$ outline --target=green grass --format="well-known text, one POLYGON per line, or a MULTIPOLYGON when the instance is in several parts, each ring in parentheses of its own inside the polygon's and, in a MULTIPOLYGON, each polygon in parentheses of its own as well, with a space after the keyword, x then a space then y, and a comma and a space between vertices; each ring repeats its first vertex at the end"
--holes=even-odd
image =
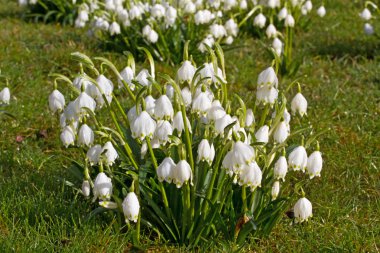
MULTIPOLYGON (((268 252, 345 252, 377 252, 380 247, 380 82, 380 39, 364 36, 358 15, 361 5, 349 0, 337 0, 326 4, 328 15, 323 19, 315 19, 307 32, 299 34, 295 54, 304 58, 298 75, 307 76, 301 79, 304 85, 303 92, 308 99, 310 107, 308 115, 310 121, 316 129, 331 129, 320 141, 325 162, 321 178, 314 179, 307 189, 307 195, 314 207, 314 217, 307 225, 293 227, 285 216, 276 227, 270 237, 252 241, 244 247, 246 251, 268 252)), ((113 60, 121 68, 125 59, 112 53, 102 51, 97 43, 78 30, 53 24, 28 23, 20 19, 21 11, 12 1, 0 0, 0 70, 10 78, 12 97, 11 105, 7 109, 18 119, 14 122, 0 117, 0 252, 44 251, 91 252, 103 251, 118 252, 130 249, 128 234, 117 233, 111 224, 113 218, 106 214, 90 217, 90 212, 97 206, 83 199, 76 189, 81 182, 72 175, 68 168, 70 164, 62 155, 69 155, 71 151, 61 148, 56 120, 48 111, 47 98, 52 88, 52 80, 48 77, 49 73, 72 70, 69 53, 78 50, 92 56, 104 56, 113 60), (47 137, 38 133, 42 130, 47 130, 47 137), (24 138, 20 143, 15 140, 18 135, 24 138)), ((269 57, 256 41, 248 41, 245 48, 226 53, 227 67, 233 90, 246 98, 252 97, 258 72, 270 63, 269 57)), ((144 244, 154 250, 175 249, 149 238, 144 238, 144 244)), ((158 71, 170 71, 166 66, 158 71)))

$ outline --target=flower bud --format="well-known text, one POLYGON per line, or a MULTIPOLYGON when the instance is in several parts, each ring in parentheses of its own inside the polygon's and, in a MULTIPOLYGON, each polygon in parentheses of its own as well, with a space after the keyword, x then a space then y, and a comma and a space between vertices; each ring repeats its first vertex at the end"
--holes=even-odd
MULTIPOLYGON (((120 73, 120 74, 122 78, 127 84, 132 91, 135 89, 135 84, 132 83, 132 81, 134 78, 134 73, 131 67, 125 67, 120 73)), ((119 87, 123 87, 121 80, 118 80, 119 84, 119 87)))
POLYGON ((282 120, 276 128, 273 136, 276 143, 282 143, 288 138, 289 134, 288 126, 286 122, 282 120))
POLYGON ((85 197, 89 197, 90 195, 91 189, 90 184, 88 180, 84 180, 82 184, 82 193, 84 196, 85 197))
POLYGON ((246 127, 250 127, 255 121, 254 115, 252 109, 247 109, 246 114, 245 125, 246 127))
POLYGON ((279 181, 275 181, 272 187, 271 193, 272 199, 272 201, 276 199, 278 196, 280 189, 280 185, 279 181))
POLYGON ((318 16, 322 17, 321 18, 325 16, 326 14, 326 10, 324 6, 323 5, 319 7, 317 11, 318 16))
POLYGON ((10 98, 10 91, 8 87, 5 87, 0 93, 0 104, 9 104, 10 98))
POLYGON ((365 8, 360 14, 360 16, 363 20, 367 21, 371 19, 372 16, 370 11, 368 10, 370 9, 365 8))

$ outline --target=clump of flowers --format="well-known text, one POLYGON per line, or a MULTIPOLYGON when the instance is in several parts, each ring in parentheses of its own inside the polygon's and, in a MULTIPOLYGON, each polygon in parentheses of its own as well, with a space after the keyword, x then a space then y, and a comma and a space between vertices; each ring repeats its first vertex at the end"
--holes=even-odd
POLYGON ((129 55, 127 66, 120 72, 109 60, 99 57, 93 59, 101 64, 100 72, 90 57, 74 52, 73 57, 79 62, 80 72, 71 79, 59 74, 55 75, 54 90, 49 97, 49 108, 60 117, 62 144, 66 147, 76 147, 86 154, 83 163, 83 176, 82 191, 84 196, 98 202, 100 207, 114 210, 116 214, 122 216, 130 229, 134 229, 138 242, 141 226, 151 229, 166 239, 177 243, 194 246, 203 242, 208 238, 222 235, 227 239, 238 244, 243 243, 248 235, 260 236, 269 234, 274 226, 291 204, 296 202, 294 209, 296 222, 304 222, 312 216, 312 205, 305 197, 302 187, 308 180, 321 175, 322 158, 316 138, 318 137, 309 126, 303 127, 301 122, 307 113, 307 102, 298 83, 298 93, 288 103, 285 84, 279 80, 275 69, 271 66, 261 72, 255 86, 256 92, 247 97, 254 97, 255 104, 247 104, 236 94, 232 95, 225 70, 223 52, 217 43, 215 50, 208 48, 210 60, 199 65, 191 61, 186 47, 182 65, 174 75, 156 74, 154 61, 148 50, 144 49, 150 64, 150 68, 137 70, 132 55, 129 55), (71 89, 71 96, 65 96, 57 90, 57 84, 66 83, 71 89), (301 191, 303 196, 296 203, 297 196, 301 191))
POLYGON ((370 1, 366 1, 365 3, 365 7, 359 14, 360 18, 365 22, 364 26, 364 30, 365 34, 369 35, 373 35, 375 32, 374 26, 373 26, 372 22, 375 18, 376 20, 376 16, 380 16, 380 11, 377 5, 374 3, 370 1))

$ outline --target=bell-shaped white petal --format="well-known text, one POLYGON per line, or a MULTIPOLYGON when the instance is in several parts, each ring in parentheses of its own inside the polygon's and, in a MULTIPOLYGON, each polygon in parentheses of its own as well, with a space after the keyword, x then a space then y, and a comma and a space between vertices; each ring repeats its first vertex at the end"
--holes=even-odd
MULTIPOLYGON (((178 111, 175 116, 173 120, 172 127, 173 125, 173 130, 176 129, 177 129, 179 137, 183 133, 181 132, 185 130, 184 123, 181 111, 178 111)), ((188 128, 190 133, 192 132, 191 125, 189 120, 186 115, 187 128, 188 128)))
POLYGON ((85 108, 87 108, 93 112, 94 112, 96 107, 96 103, 94 99, 87 94, 86 92, 82 92, 74 102, 75 104, 75 110, 77 114, 79 117, 88 114, 85 108))
POLYGON ((94 139, 94 133, 90 127, 86 124, 83 124, 79 130, 78 135, 78 145, 81 146, 86 146, 90 147, 93 143, 94 139))
POLYGON ((239 177, 239 185, 243 185, 251 188, 251 191, 254 191, 256 188, 261 186, 262 174, 262 172, 256 162, 252 162, 252 163, 242 166, 242 168, 239 177))
POLYGON ((227 34, 235 37, 238 35, 239 29, 238 25, 232 18, 230 19, 226 22, 224 26, 227 32, 227 34))
POLYGON ((294 214, 296 223, 300 222, 301 223, 308 220, 311 216, 312 218, 312 205, 310 201, 307 198, 303 197, 297 201, 294 207, 294 214))
POLYGON ((205 115, 206 115, 207 112, 211 107, 212 102, 211 101, 206 92, 202 92, 196 97, 195 97, 192 103, 192 112, 199 113, 205 115))
POLYGON ((229 114, 225 114, 224 116, 220 118, 215 120, 215 129, 217 133, 223 136, 224 134, 224 130, 226 127, 234 122, 234 120, 229 114))
POLYGON ((2 91, 1 89, 0 96, 0 104, 9 104, 10 98, 10 91, 8 87, 5 87, 2 91))
POLYGON ((142 69, 138 74, 136 77, 136 81, 143 86, 148 86, 152 83, 147 79, 150 77, 149 71, 145 69, 142 69))
POLYGON ((289 134, 288 126, 286 122, 282 120, 276 128, 274 132, 274 133, 273 137, 276 143, 282 143, 288 138, 289 134))
POLYGON ((118 157, 118 154, 116 150, 110 141, 109 141, 104 144, 102 152, 105 159, 105 163, 108 165, 112 165, 118 157))
POLYGON ((57 111, 61 111, 64 109, 65 103, 65 99, 63 95, 58 90, 54 90, 49 96, 49 106, 50 110, 54 113, 57 111))
POLYGON ((300 171, 305 171, 305 169, 307 165, 307 159, 308 161, 307 153, 304 147, 302 146, 298 146, 289 154, 288 161, 289 167, 295 171, 302 170, 300 171))
POLYGON ((268 38, 273 38, 277 36, 277 31, 276 27, 272 24, 271 24, 267 27, 266 32, 266 34, 268 38))
POLYGON ((275 87, 265 86, 259 87, 258 85, 256 96, 256 102, 257 104, 261 103, 265 105, 266 104, 268 104, 273 105, 276 101, 278 97, 278 91, 275 87))
POLYGON ((250 127, 255 121, 254 115, 252 109, 247 109, 246 114, 245 125, 246 127, 250 127))
POLYGON ((274 69, 272 68, 274 67, 268 67, 268 68, 261 72, 258 77, 258 81, 257 82, 258 86, 265 86, 276 87, 277 89, 278 83, 278 79, 274 69))
POLYGON ((131 127, 132 133, 133 138, 138 138, 142 140, 146 138, 147 137, 152 138, 156 127, 156 123, 146 111, 142 111, 138 116, 133 123, 131 127))
POLYGON ((133 192, 129 192, 123 201, 122 205, 123 211, 125 218, 129 220, 130 221, 137 222, 139 216, 140 206, 139 201, 136 194, 133 192))
POLYGON ((198 148, 198 155, 197 162, 204 161, 210 164, 210 166, 214 158, 215 152, 214 148, 212 144, 210 145, 207 139, 204 139, 199 143, 198 148))
MULTIPOLYGON (((132 83, 132 81, 134 78, 134 73, 131 67, 125 67, 120 73, 120 74, 122 78, 127 84, 132 91, 135 89, 135 84, 132 83)), ((118 80, 119 84, 119 87, 123 87, 122 81, 120 80, 118 80)))
POLYGON ((294 27, 295 23, 295 21, 292 15, 290 14, 288 14, 285 19, 285 26, 288 27, 294 27))
POLYGON ((269 127, 267 125, 263 125, 265 126, 260 127, 255 134, 256 140, 258 142, 260 142, 267 143, 269 139, 269 127))
POLYGON ((301 117, 306 114, 307 114, 307 105, 308 105, 307 101, 303 95, 301 93, 297 93, 295 97, 293 99, 291 103, 291 109, 293 114, 294 114, 298 113, 301 117))
POLYGON ((307 166, 307 171, 310 177, 310 179, 314 178, 316 176, 320 177, 320 173, 322 169, 323 160, 322 157, 321 152, 317 151, 315 151, 308 157, 307 166))
POLYGON ((97 175, 97 176, 94 183, 94 196, 95 198, 99 198, 101 200, 108 200, 111 198, 112 194, 112 182, 111 178, 107 177, 108 176, 104 173, 102 172, 97 175))
POLYGON ((179 69, 178 68, 177 75, 177 79, 179 83, 187 82, 190 84, 193 78, 196 71, 196 69, 192 64, 190 61, 184 61, 179 69))
POLYGON ((368 8, 366 8, 360 13, 360 17, 364 20, 367 21, 371 19, 372 15, 368 8))
MULTIPOLYGON (((154 115, 156 104, 156 100, 150 95, 148 95, 145 99, 146 110, 149 114, 150 115, 153 117, 154 115)), ((134 117, 137 118, 137 115, 134 117)))
POLYGON ((174 110, 172 104, 170 100, 166 95, 162 95, 161 97, 156 100, 155 105, 154 115, 156 119, 163 119, 167 120, 172 119, 174 114, 174 110))
POLYGON ((60 138, 63 144, 66 148, 70 145, 74 145, 75 139, 75 134, 73 130, 70 126, 66 126, 61 133, 60 138))
POLYGON ((186 160, 182 160, 178 162, 178 164, 174 167, 173 174, 173 183, 176 184, 177 188, 181 188, 183 184, 186 184, 190 179, 190 181, 192 185, 192 171, 190 166, 186 160))
POLYGON ((280 21, 286 18, 288 14, 287 8, 285 7, 281 9, 277 16, 278 16, 278 18, 280 21))
POLYGON ((89 197, 90 195, 91 189, 90 184, 88 180, 84 180, 82 184, 82 193, 84 197, 89 197))
POLYGON ((287 161, 285 157, 286 156, 280 156, 276 163, 275 162, 274 169, 274 178, 277 180, 282 179, 282 181, 285 181, 285 178, 288 170, 288 166, 287 161))
POLYGON ((174 169, 176 165, 172 159, 171 157, 166 157, 157 168, 157 175, 160 182, 167 181, 165 182, 171 183, 173 179, 174 171, 174 169))
POLYGON ((319 7, 317 11, 318 16, 323 17, 326 15, 326 10, 324 6, 323 5, 319 7))
POLYGON ((280 185, 279 181, 275 181, 272 187, 271 192, 272 201, 276 199, 277 199, 280 189, 280 185))
POLYGON ((255 157, 256 157, 255 152, 255 150, 251 146, 240 141, 237 141, 234 145, 232 150, 233 152, 233 159, 235 163, 234 166, 236 167, 240 167, 240 166, 249 164, 254 161, 255 157))
POLYGON ((225 110, 224 109, 221 105, 219 101, 220 100, 214 100, 211 107, 208 111, 207 116, 208 121, 213 122, 214 122, 219 119, 225 116, 226 114, 225 110))
POLYGON ((163 121, 161 120, 157 122, 157 125, 154 134, 154 138, 158 140, 161 144, 165 145, 169 140, 169 135, 172 135, 173 131, 172 125, 167 121, 163 121))
POLYGON ((99 163, 101 152, 102 154, 102 149, 101 145, 98 144, 90 148, 87 152, 86 156, 89 161, 91 165, 97 165, 99 163))
POLYGON ((254 19, 254 26, 256 26, 260 28, 264 28, 266 21, 266 17, 261 13, 257 15, 254 19))
POLYGON ((184 101, 185 106, 188 107, 192 104, 192 95, 190 89, 188 87, 184 87, 181 91, 181 95, 184 101))

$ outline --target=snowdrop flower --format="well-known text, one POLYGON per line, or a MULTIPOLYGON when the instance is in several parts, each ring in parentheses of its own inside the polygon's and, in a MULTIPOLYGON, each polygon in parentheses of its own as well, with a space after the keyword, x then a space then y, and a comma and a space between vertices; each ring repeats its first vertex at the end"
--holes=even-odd
POLYGON ((200 10, 195 14, 194 18, 195 22, 196 25, 205 24, 209 23, 212 19, 212 15, 210 11, 208 10, 200 10))
POLYGON ((177 16, 177 10, 171 6, 170 6, 166 9, 165 22, 165 23, 167 27, 171 26, 175 23, 177 16))
POLYGON ((113 0, 105 0, 105 6, 106 10, 115 10, 116 8, 116 7, 113 0))
POLYGON ((290 14, 288 14, 285 19, 285 26, 288 27, 294 27, 295 23, 295 21, 292 15, 290 14))
POLYGON ((198 156, 197 160, 198 162, 203 161, 207 162, 211 166, 212 163, 215 155, 215 150, 213 144, 210 145, 207 139, 204 139, 199 143, 198 148, 198 156))
POLYGON ((277 127, 276 128, 274 132, 274 141, 281 144, 282 143, 287 139, 289 135, 289 131, 287 123, 285 121, 281 121, 277 127))
POLYGON ((65 126, 60 136, 60 138, 63 144, 66 148, 70 145, 74 145, 75 139, 75 135, 73 129, 69 126, 65 126))
POLYGON ((192 112, 201 114, 206 115, 207 112, 211 107, 212 102, 211 101, 206 92, 202 92, 197 96, 196 96, 192 102, 192 112))
POLYGON ((228 152, 224 158, 222 163, 222 167, 227 170, 226 172, 230 175, 228 176, 232 177, 236 171, 235 167, 234 166, 235 162, 234 159, 233 152, 232 150, 228 152))
POLYGON ((231 35, 235 37, 238 35, 239 27, 238 29, 238 25, 232 18, 230 19, 226 22, 224 26, 226 31, 228 35, 231 35))
POLYGON ((245 125, 246 127, 250 127, 255 120, 254 115, 252 109, 247 109, 246 114, 245 125))
MULTIPOLYGON (((121 76, 124 81, 128 84, 129 88, 133 91, 135 88, 135 84, 132 83, 132 81, 134 78, 134 73, 131 67, 125 67, 120 73, 121 76)), ((119 87, 123 87, 122 81, 120 80, 118 80, 119 84, 119 87)))
POLYGON ((111 178, 107 177, 107 176, 104 172, 100 172, 97 176, 94 183, 94 196, 95 198, 99 198, 101 200, 108 200, 111 198, 112 194, 112 183, 111 178))
POLYGON ((364 27, 364 31, 366 35, 373 35, 374 33, 374 29, 372 25, 368 23, 365 23, 364 27))
POLYGON ((309 0, 304 3, 304 7, 308 13, 309 12, 311 11, 313 6, 312 7, 312 2, 309 0))
POLYGON ((273 67, 268 67, 268 68, 261 72, 258 77, 258 81, 257 82, 259 86, 265 86, 276 87, 277 89, 278 83, 278 79, 274 70, 273 67))
MULTIPOLYGON (((175 116, 173 120, 172 127, 173 125, 173 130, 176 129, 177 129, 179 137, 180 135, 181 137, 182 132, 185 128, 184 129, 184 124, 183 120, 182 113, 181 111, 178 111, 175 116)), ((190 134, 192 132, 191 127, 190 121, 188 120, 187 116, 185 116, 186 118, 187 126, 189 130, 190 134)))
POLYGON ((173 174, 173 183, 176 184, 177 188, 181 188, 183 184, 186 184, 190 179, 190 184, 192 184, 192 171, 190 166, 186 160, 182 160, 178 162, 178 164, 174 167, 173 174))
POLYGON ((54 113, 58 111, 62 111, 64 109, 65 103, 65 99, 62 93, 61 94, 58 90, 54 90, 49 96, 49 104, 50 110, 54 113))
POLYGON ((211 33, 215 39, 218 39, 223 37, 227 35, 227 32, 223 25, 213 24, 212 26, 211 24, 210 31, 211 33))
POLYGON ((367 21, 371 19, 372 16, 370 11, 368 10, 370 9, 365 8, 360 14, 360 16, 363 20, 367 21))
POLYGON ((208 111, 207 116, 208 121, 213 122, 214 122, 219 119, 225 116, 226 114, 225 110, 224 109, 221 105, 219 101, 220 100, 214 100, 211 107, 208 111))
POLYGON ((176 165, 172 159, 171 157, 166 157, 157 168, 157 175, 160 182, 167 181, 165 182, 171 183, 173 179, 172 177, 173 175, 174 169, 176 165))
POLYGON ((323 17, 326 15, 326 10, 324 6, 323 5, 319 7, 317 11, 318 16, 323 17))
POLYGON ((79 130, 78 137, 78 145, 81 146, 85 146, 89 147, 93 144, 94 138, 94 133, 90 127, 86 124, 83 124, 79 130))
POLYGON ((282 179, 282 181, 285 181, 285 177, 287 173, 288 169, 288 165, 285 156, 280 156, 276 163, 275 162, 274 169, 274 177, 277 181, 278 180, 282 179))
POLYGON ((148 77, 150 77, 149 71, 146 69, 142 69, 138 74, 136 77, 136 81, 143 86, 149 86, 151 84, 149 80, 148 81, 148 77))
POLYGON ((183 82, 187 82, 190 84, 193 78, 196 71, 196 69, 192 64, 190 61, 186 60, 187 61, 184 61, 179 69, 178 68, 177 75, 177 80, 182 84, 183 82))
POLYGON ((185 14, 191 14, 195 13, 196 9, 196 5, 193 3, 189 1, 188 3, 187 1, 183 9, 183 10, 185 14))
POLYGON ((138 6, 134 5, 132 6, 131 7, 131 8, 129 12, 129 16, 131 20, 140 19, 141 19, 142 15, 142 11, 141 10, 138 6))
MULTIPOLYGON (((229 114, 225 114, 224 116, 215 120, 215 128, 216 132, 222 136, 224 136, 224 129, 229 125, 234 122, 234 121, 230 115, 229 114)), ((221 114, 223 114, 222 111, 221 114)))
POLYGON ((102 149, 102 152, 105 157, 105 161, 107 165, 113 165, 113 164, 118 157, 118 154, 114 147, 110 141, 109 141, 107 142, 106 142, 102 149))
POLYGON ((307 170, 311 180, 313 178, 316 176, 320 177, 320 173, 322 169, 322 164, 323 162, 321 152, 317 151, 314 151, 309 157, 307 163, 307 170))
POLYGON ((239 9, 246 10, 248 8, 248 4, 246 0, 241 0, 240 3, 239 7, 241 8, 239 9))
POLYGON ((274 104, 278 97, 278 91, 275 87, 265 86, 260 87, 262 88, 258 87, 256 95, 256 102, 257 104, 262 103, 265 105, 266 104, 274 104))
POLYGON ((172 104, 170 100, 166 95, 162 95, 161 97, 156 100, 155 105, 154 115, 156 119, 172 119, 174 115, 174 110, 172 104))
POLYGON ((137 196, 134 192, 129 192, 123 201, 122 204, 123 212, 127 223, 127 220, 135 222, 137 222, 139 214, 140 207, 139 202, 137 196))
POLYGON ((137 117, 133 123, 131 127, 132 134, 133 138, 140 138, 138 139, 143 140, 147 137, 152 138, 156 127, 156 123, 146 111, 142 111, 137 117))
POLYGON ((225 44, 230 45, 233 43, 234 39, 232 36, 228 36, 224 41, 225 44))
POLYGON ((109 30, 111 36, 116 35, 121 33, 121 29, 119 24, 116 22, 114 22, 110 25, 109 30))
POLYGON ((280 185, 279 181, 275 181, 272 187, 271 193, 272 201, 276 199, 277 199, 280 189, 280 185))
POLYGON ((278 14, 278 18, 280 21, 285 19, 287 17, 288 13, 287 8, 285 7, 283 8, 282 8, 278 14))
POLYGON ((203 53, 207 51, 207 49, 205 45, 206 45, 211 48, 212 48, 215 42, 214 38, 210 35, 208 36, 199 44, 198 49, 200 51, 203 53))
POLYGON ((93 112, 94 112, 96 107, 96 103, 94 99, 88 95, 87 94, 86 92, 82 92, 74 102, 75 108, 76 113, 80 116, 87 115, 87 113, 85 109, 83 108, 87 108, 93 112))
POLYGON ((265 126, 260 127, 256 133, 255 132, 255 136, 258 143, 259 142, 267 143, 269 139, 269 127, 267 125, 263 125, 265 126))
POLYGON ((237 141, 234 145, 232 150, 233 154, 233 159, 235 163, 234 165, 235 167, 239 167, 243 165, 247 165, 254 161, 255 157, 256 157, 254 149, 251 146, 240 141, 237 141))
POLYGON ((235 7, 237 5, 237 1, 235 0, 225 0, 224 3, 224 11, 228 11, 235 7))
POLYGON ((277 31, 274 25, 272 24, 271 24, 267 27, 266 32, 266 34, 268 38, 273 38, 277 36, 277 31))
MULTIPOLYGON (((10 98, 10 91, 8 87, 5 87, 2 91, 1 89, 0 96, 0 104, 9 104, 10 98)), ((50 103, 50 98, 49 101, 50 103)))
POLYGON ((280 7, 281 3, 280 4, 280 0, 268 0, 267 6, 270 8, 275 9, 273 8, 280 7))
POLYGON ((165 120, 162 120, 158 121, 154 134, 154 138, 164 145, 169 141, 169 135, 172 135, 173 131, 171 124, 167 121, 165 120))
POLYGON ((239 185, 243 186, 242 185, 250 187, 252 192, 256 189, 256 188, 261 186, 262 174, 262 172, 256 162, 253 162, 248 165, 243 165, 242 168, 241 172, 239 176, 239 185))
POLYGON ((88 180, 84 180, 82 184, 82 193, 84 197, 89 197, 90 195, 91 190, 89 181, 88 180))
POLYGON ((192 95, 190 89, 188 87, 184 87, 181 91, 181 95, 184 101, 185 106, 187 107, 191 105, 192 101, 192 95))
POLYGON ((296 223, 300 222, 301 223, 308 220, 308 218, 312 217, 312 205, 310 201, 307 198, 303 197, 297 201, 294 207, 294 214, 296 223))
POLYGON ((308 161, 307 153, 304 147, 302 146, 298 146, 290 153, 288 158, 289 166, 289 167, 295 171, 302 170, 300 171, 305 171, 305 169, 307 165, 307 159, 308 161))
POLYGON ((274 38, 272 45, 273 48, 278 56, 281 56, 282 52, 283 44, 280 39, 276 38, 274 38))
POLYGON ((254 19, 254 26, 256 26, 260 28, 263 28, 265 25, 266 21, 266 17, 261 13, 257 15, 254 19))
POLYGON ((101 152, 102 154, 102 149, 101 145, 98 144, 90 148, 87 152, 86 156, 91 165, 97 165, 99 163, 101 152))
POLYGON ((301 117, 306 114, 307 114, 307 105, 308 105, 307 101, 304 96, 300 93, 297 93, 296 95, 291 102, 291 109, 293 114, 294 114, 298 113, 301 117))
POLYGON ((165 16, 165 9, 163 5, 159 4, 155 4, 151 9, 150 14, 151 12, 152 17, 156 18, 157 19, 161 18, 165 16))
POLYGON ((149 95, 143 100, 145 100, 146 110, 149 114, 149 115, 154 116, 155 109, 156 105, 156 100, 150 95, 149 95))

